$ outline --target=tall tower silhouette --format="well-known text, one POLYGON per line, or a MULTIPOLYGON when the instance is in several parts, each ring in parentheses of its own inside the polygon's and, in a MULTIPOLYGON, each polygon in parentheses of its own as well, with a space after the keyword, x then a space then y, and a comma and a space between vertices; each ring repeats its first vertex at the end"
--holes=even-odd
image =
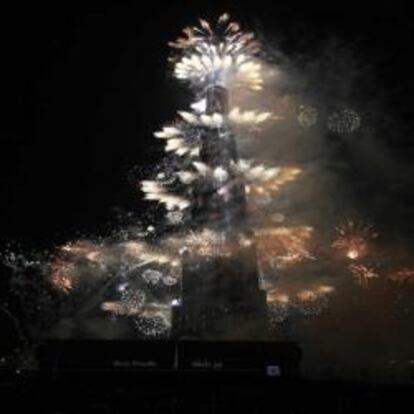
MULTIPOLYGON (((173 308, 172 330, 174 337, 192 339, 223 340, 264 339, 266 335, 266 294, 260 287, 255 244, 250 241, 247 220, 245 185, 243 177, 234 167, 239 161, 236 137, 228 127, 217 126, 217 128, 205 127, 202 131, 200 142, 200 160, 212 170, 220 167, 227 176, 218 182, 207 176, 200 179, 194 187, 191 213, 194 226, 212 229, 220 234, 210 257, 184 254, 183 263, 182 288, 181 303, 173 308), (235 248, 231 255, 223 255, 223 249, 235 248), (244 237, 248 242, 241 246, 239 241, 244 237)), ((226 87, 212 83, 206 90, 204 97, 207 116, 218 114, 224 117, 229 114, 229 93, 226 87)))

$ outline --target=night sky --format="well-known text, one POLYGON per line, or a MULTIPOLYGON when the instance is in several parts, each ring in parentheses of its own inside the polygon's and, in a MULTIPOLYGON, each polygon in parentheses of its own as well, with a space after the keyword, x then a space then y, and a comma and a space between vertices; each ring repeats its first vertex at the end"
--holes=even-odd
MULTIPOLYGON (((198 16, 215 16, 223 10, 229 10, 240 21, 260 30, 265 40, 277 41, 283 52, 294 58, 295 54, 312 53, 329 37, 339 38, 375 69, 375 88, 381 91, 388 112, 383 116, 392 118, 387 144, 403 160, 409 160, 412 153, 412 103, 413 89, 411 51, 413 33, 409 16, 402 8, 378 5, 373 9, 351 2, 326 6, 278 5, 271 3, 218 2, 208 2, 207 7, 201 2, 159 2, 147 4, 145 8, 138 5, 117 6, 108 2, 103 6, 75 6, 71 1, 58 4, 9 8, 2 12, 2 98, 4 105, 1 135, 2 241, 13 239, 35 245, 47 245, 54 240, 65 240, 77 231, 98 231, 113 218, 113 206, 119 206, 126 209, 141 209, 139 195, 127 180, 128 171, 136 164, 149 164, 160 157, 160 148, 154 147, 151 133, 188 101, 188 93, 168 75, 166 42, 177 35, 179 30, 198 16)), ((412 199, 412 188, 406 188, 407 201, 412 199)))
MULTIPOLYGON (((307 95, 327 105, 335 94, 330 88, 343 85, 348 74, 354 85, 334 99, 357 103, 376 130, 381 130, 374 150, 369 143, 357 143, 356 150, 346 142, 327 137, 324 144, 329 154, 328 170, 340 178, 336 182, 353 201, 349 211, 357 209, 395 239, 403 238, 410 245, 413 230, 414 170, 412 166, 414 123, 414 81, 411 55, 414 29, 407 9, 395 3, 384 5, 364 5, 360 2, 334 2, 330 6, 314 3, 304 6, 298 1, 282 3, 257 1, 159 2, 139 2, 102 2, 100 6, 63 2, 29 6, 9 5, 1 14, 3 120, 0 127, 1 247, 11 242, 30 248, 49 248, 81 234, 104 234, 113 227, 117 211, 133 211, 138 214, 146 208, 136 187, 129 178, 134 167, 149 168, 162 157, 162 147, 153 141, 152 132, 174 117, 177 109, 186 106, 191 96, 187 89, 173 80, 166 59, 169 52, 166 43, 177 36, 180 29, 199 17, 214 18, 226 10, 245 26, 255 30, 268 49, 268 56, 298 71, 309 72, 306 85, 307 95), (330 78, 337 58, 349 64, 348 56, 355 60, 354 72, 330 78), (323 65, 314 65, 331 50, 333 58, 324 77, 323 65)), ((316 221, 312 214, 299 210, 297 214, 316 221)), ((336 205, 339 210, 345 196, 336 205)))

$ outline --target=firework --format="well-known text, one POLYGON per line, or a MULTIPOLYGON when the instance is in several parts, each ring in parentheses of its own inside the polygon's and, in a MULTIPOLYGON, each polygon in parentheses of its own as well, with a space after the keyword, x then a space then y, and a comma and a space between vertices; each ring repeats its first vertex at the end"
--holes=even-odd
POLYGON ((174 63, 174 75, 179 79, 187 80, 196 85, 206 85, 213 81, 217 84, 226 84, 227 87, 234 83, 248 86, 251 90, 258 90, 262 88, 263 80, 261 74, 261 65, 254 57, 259 49, 258 45, 252 33, 243 33, 238 23, 230 21, 228 15, 224 14, 218 20, 214 28, 204 20, 200 19, 200 25, 183 29, 184 36, 168 44, 173 48, 179 51, 179 55, 171 59, 174 63))
POLYGON ((329 303, 327 295, 322 293, 318 291, 310 290, 305 290, 298 293, 297 298, 296 307, 299 313, 305 316, 315 316, 319 315, 327 308, 329 303))
POLYGON ((138 289, 133 289, 128 287, 121 292, 121 300, 113 302, 103 302, 101 306, 102 310, 118 315, 123 315, 128 316, 137 315, 142 313, 144 309, 144 305, 146 301, 146 296, 143 291, 138 289))
POLYGON ((180 266, 180 258, 173 255, 160 248, 156 248, 155 246, 150 246, 143 242, 133 241, 129 241, 122 244, 121 246, 128 260, 136 260, 136 267, 141 267, 148 264, 152 263, 156 263, 161 265, 180 266))
MULTIPOLYGON (((161 130, 154 133, 155 138, 164 140, 165 144, 165 153, 172 153, 180 157, 188 156, 192 157, 196 157, 199 155, 198 138, 199 132, 197 128, 200 125, 204 125, 201 119, 196 115, 189 112, 179 111, 178 113, 182 119, 177 121, 172 125, 165 126, 161 130)), ((210 128, 214 123, 212 122, 217 120, 215 116, 209 124, 210 128)))
POLYGON ((61 252, 66 253, 79 258, 84 258, 93 263, 104 265, 105 261, 107 256, 106 256, 104 248, 100 245, 98 245, 90 241, 84 240, 80 240, 68 243, 60 247, 61 252))
POLYGON ((257 243, 258 259, 261 266, 268 267, 283 268, 290 265, 301 262, 307 259, 314 259, 307 248, 307 244, 313 232, 311 227, 304 226, 292 228, 280 227, 263 229, 256 231, 256 239, 257 243))
POLYGON ((184 184, 190 184, 197 179, 197 174, 192 172, 186 171, 179 171, 176 173, 180 181, 184 184))
POLYGON ((176 209, 183 210, 190 206, 190 201, 181 196, 174 194, 168 192, 160 182, 146 180, 141 183, 142 190, 145 194, 145 199, 149 200, 153 200, 165 205, 167 210, 172 210, 176 209))
POLYGON ((246 184, 245 187, 249 200, 256 200, 265 197, 272 199, 272 195, 280 191, 281 188, 288 183, 295 180, 301 173, 300 168, 292 168, 288 167, 282 168, 273 167, 269 168, 262 164, 254 165, 248 160, 240 160, 237 166, 237 168, 244 176, 246 184))
POLYGON ((281 292, 277 289, 269 289, 267 292, 267 303, 270 304, 287 304, 290 302, 290 298, 288 294, 281 292))
POLYGON ((316 288, 317 292, 324 294, 331 293, 335 290, 333 286, 327 285, 321 285, 316 288))
POLYGON ((155 132, 154 135, 157 138, 165 139, 169 139, 178 138, 182 136, 182 130, 176 127, 170 126, 166 126, 168 127, 165 127, 160 131, 155 132))
POLYGON ((302 302, 306 302, 311 301, 309 302, 316 300, 318 296, 317 292, 316 292, 312 290, 303 290, 297 293, 297 299, 302 302))
POLYGON ((166 245, 177 252, 184 248, 189 254, 207 257, 219 254, 222 255, 230 255, 229 249, 226 246, 224 235, 220 232, 205 228, 198 232, 192 231, 182 236, 176 236, 168 238, 165 242, 166 245))
POLYGON ((207 127, 214 129, 220 128, 220 127, 224 126, 225 119, 223 115, 219 113, 214 113, 211 115, 204 114, 200 115, 200 124, 207 127))
POLYGON ((268 315, 269 321, 271 325, 276 325, 284 321, 288 318, 290 310, 290 305, 287 301, 287 303, 281 302, 275 302, 273 303, 268 303, 268 315))
POLYGON ((300 105, 299 112, 297 118, 299 124, 303 127, 310 127, 316 124, 318 119, 318 113, 317 109, 311 106, 306 106, 302 105, 301 107, 300 105))
POLYGON ((390 275, 389 278, 391 280, 398 283, 403 283, 414 284, 414 269, 412 268, 403 268, 390 275))
POLYGON ((166 305, 158 303, 150 303, 145 306, 145 308, 140 314, 135 316, 134 319, 135 326, 140 333, 146 336, 152 337, 167 336, 171 327, 171 305, 166 305))
POLYGON ((328 305, 328 294, 332 293, 334 290, 333 286, 327 285, 320 285, 312 288, 302 289, 294 291, 291 286, 289 293, 281 291, 279 288, 273 288, 267 291, 267 300, 269 317, 271 324, 279 324, 288 318, 291 313, 298 313, 307 316, 315 316, 320 314, 325 310, 328 305))
POLYGON ((101 305, 101 309, 112 314, 121 316, 124 315, 128 315, 128 312, 125 305, 123 303, 117 302, 103 302, 101 305))
POLYGON ((160 271, 152 269, 147 269, 142 273, 142 277, 147 284, 151 285, 155 285, 159 283, 162 279, 163 275, 160 271))
POLYGON ((178 225, 183 223, 184 217, 183 213, 180 211, 171 211, 166 214, 166 217, 168 221, 171 225, 178 225))
POLYGON ((369 280, 380 277, 379 276, 379 275, 373 267, 365 266, 367 265, 357 264, 349 264, 348 268, 354 277, 361 286, 367 286, 369 282, 369 280))
POLYGON ((156 337, 167 336, 169 332, 171 326, 171 322, 167 319, 166 319, 164 315, 160 313, 156 313, 152 315, 141 316, 134 318, 135 325, 138 331, 145 336, 150 337, 156 337))
POLYGON ((334 287, 329 285, 319 285, 309 289, 303 289, 297 292, 295 299, 296 305, 299 309, 301 313, 308 315, 316 315, 321 313, 323 309, 327 307, 328 303, 328 295, 335 291, 334 287))
POLYGON ((266 112, 258 113, 254 110, 250 111, 246 111, 242 112, 239 107, 234 107, 230 112, 228 117, 231 122, 237 125, 258 125, 264 123, 272 118, 272 114, 270 112, 266 112))
POLYGON ((50 278, 52 285, 66 293, 69 293, 77 284, 79 280, 76 267, 74 263, 60 259, 52 263, 51 268, 51 274, 50 278))
POLYGON ((369 243, 379 235, 377 233, 373 232, 372 227, 349 220, 343 225, 337 227, 336 229, 338 236, 336 240, 331 244, 334 248, 345 255, 348 259, 353 260, 359 259, 367 255, 369 251, 369 243))
POLYGON ((175 286, 178 282, 179 281, 178 278, 172 275, 168 275, 162 278, 162 280, 163 284, 166 286, 175 286))
POLYGON ((52 262, 51 267, 50 280, 53 286, 62 291, 68 293, 78 284, 79 280, 78 268, 76 266, 74 262, 60 258, 59 258, 52 262))
POLYGON ((361 124, 361 118, 359 114, 354 110, 345 108, 345 109, 340 110, 333 113, 328 117, 328 129, 335 133, 342 134, 347 134, 355 132, 359 128, 361 124))

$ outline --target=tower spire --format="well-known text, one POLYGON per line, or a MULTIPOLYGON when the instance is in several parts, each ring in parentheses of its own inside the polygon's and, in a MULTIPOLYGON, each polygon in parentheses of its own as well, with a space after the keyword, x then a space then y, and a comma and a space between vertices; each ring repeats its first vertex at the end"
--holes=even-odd
MULTIPOLYGON (((254 243, 248 246, 240 246, 241 235, 246 232, 247 210, 244 178, 237 167, 240 162, 236 137, 229 125, 230 95, 226 82, 238 72, 240 64, 248 58, 244 55, 232 52, 234 45, 229 37, 224 36, 224 42, 218 41, 221 33, 214 33, 207 22, 202 21, 202 29, 209 32, 203 41, 191 43, 191 34, 189 48, 195 52, 176 64, 176 74, 184 78, 185 66, 193 66, 193 70, 188 69, 188 78, 196 76, 202 87, 202 98, 205 102, 205 111, 200 116, 201 121, 206 120, 205 124, 198 125, 199 139, 199 159, 196 165, 205 174, 200 174, 197 180, 191 184, 191 216, 193 228, 213 232, 215 236, 212 241, 211 254, 207 256, 188 253, 183 259, 182 290, 181 305, 173 308, 173 331, 175 336, 202 339, 263 339, 266 332, 266 303, 265 294, 259 287, 259 274, 255 247, 254 243)), ((244 38, 238 31, 233 36, 244 38)), ((231 23, 227 30, 235 30, 231 23)))

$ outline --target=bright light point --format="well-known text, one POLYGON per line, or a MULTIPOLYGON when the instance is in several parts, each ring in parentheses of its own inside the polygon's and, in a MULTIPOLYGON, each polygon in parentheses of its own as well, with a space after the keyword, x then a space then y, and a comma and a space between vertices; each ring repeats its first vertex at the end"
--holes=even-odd
POLYGON ((243 247, 248 247, 252 245, 253 243, 251 239, 247 239, 243 238, 240 243, 243 247))
POLYGON ((318 291, 322 293, 330 293, 334 291, 334 287, 333 286, 323 285, 318 287, 318 291))
POLYGON ((359 257, 359 253, 356 249, 352 249, 347 252, 347 257, 350 259, 354 260, 358 258, 359 257))
POLYGON ((281 294, 279 295, 275 298, 277 302, 284 304, 287 304, 289 301, 289 296, 284 294, 281 294))
POLYGON ((128 286, 128 283, 124 282, 126 283, 122 283, 117 286, 117 290, 120 292, 121 292, 125 291, 128 286))
POLYGON ((191 108, 195 111, 199 113, 204 113, 206 109, 206 99, 202 99, 202 100, 196 102, 191 105, 191 108))
POLYGON ((180 306, 181 304, 181 300, 179 299, 173 299, 171 302, 171 306, 175 307, 176 306, 180 306))

